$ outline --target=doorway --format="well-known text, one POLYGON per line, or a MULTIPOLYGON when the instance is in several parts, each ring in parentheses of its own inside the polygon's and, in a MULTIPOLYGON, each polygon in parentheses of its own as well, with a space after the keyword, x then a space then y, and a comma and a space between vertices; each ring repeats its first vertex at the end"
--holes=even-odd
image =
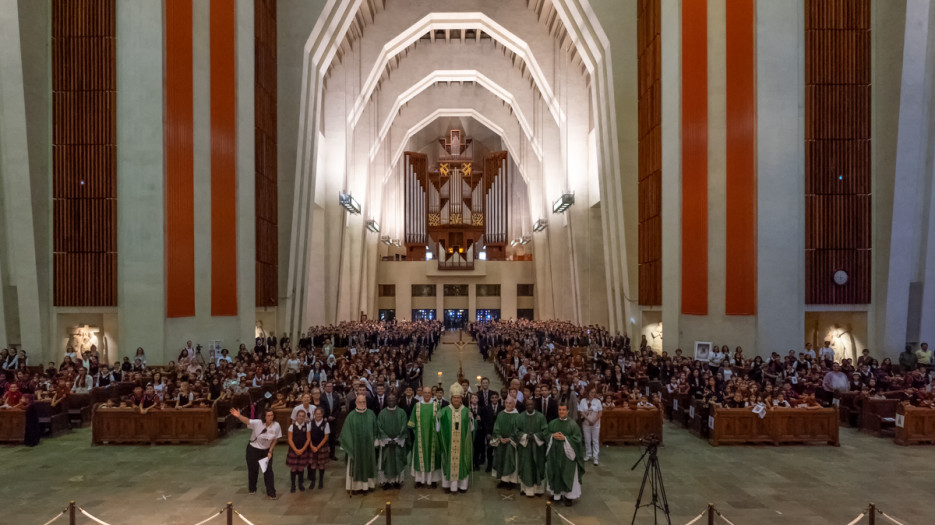
POLYGON ((445 309, 444 314, 444 325, 446 330, 457 330, 462 329, 465 327, 467 315, 467 310, 463 309, 445 309))

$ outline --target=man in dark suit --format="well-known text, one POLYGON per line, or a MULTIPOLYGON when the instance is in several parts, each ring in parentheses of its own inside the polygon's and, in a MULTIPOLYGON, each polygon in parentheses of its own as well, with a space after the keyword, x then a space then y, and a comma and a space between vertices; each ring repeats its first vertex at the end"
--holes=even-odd
POLYGON ((450 404, 448 400, 444 399, 444 390, 437 386, 433 388, 434 397, 439 411, 450 404))
MULTIPOLYGON (((323 417, 328 423, 332 432, 331 439, 336 442, 340 433, 340 429, 339 418, 342 410, 343 399, 334 392, 334 381, 326 381, 321 398, 321 407, 323 410, 323 417)), ((337 447, 332 446, 330 455, 332 459, 336 459, 335 451, 337 447)))
POLYGON ((418 399, 414 395, 414 390, 411 385, 407 385, 404 392, 404 396, 400 399, 399 404, 407 414, 407 418, 410 417, 414 406, 418 404, 418 399))
POLYGON ((498 413, 504 410, 504 406, 500 399, 499 393, 495 391, 490 391, 490 404, 480 407, 481 425, 478 431, 483 433, 483 441, 486 452, 486 472, 491 472, 492 468, 493 450, 489 445, 489 439, 492 434, 496 418, 498 413))
POLYGON ((387 406, 387 396, 385 392, 385 385, 379 382, 376 386, 376 391, 375 395, 367 400, 368 408, 372 410, 377 415, 387 406))
POLYGON ((492 392, 489 388, 490 382, 487 377, 483 377, 481 381, 481 386, 478 392, 478 404, 481 408, 487 406, 490 402, 490 397, 492 392))
POLYGON ((548 423, 559 417, 558 416, 558 406, 556 400, 552 399, 547 386, 541 383, 536 389, 537 398, 534 398, 536 410, 540 411, 545 417, 548 423))

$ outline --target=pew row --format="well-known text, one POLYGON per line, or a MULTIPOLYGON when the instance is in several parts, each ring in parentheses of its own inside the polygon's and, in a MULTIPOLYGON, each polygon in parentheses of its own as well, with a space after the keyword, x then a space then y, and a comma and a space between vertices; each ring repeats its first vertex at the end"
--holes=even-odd
POLYGON ((927 443, 935 443, 935 409, 924 407, 915 407, 903 402, 896 408, 895 435, 894 442, 899 445, 909 445, 927 443))
POLYGON ((146 414, 140 414, 137 410, 130 408, 100 408, 94 412, 92 428, 92 444, 169 444, 188 443, 201 444, 213 442, 218 437, 218 424, 215 408, 203 408, 154 410, 146 414))
POLYGON ((750 409, 746 408, 740 409, 714 408, 709 418, 710 436, 709 442, 714 446, 725 444, 766 443, 776 445, 797 443, 824 442, 830 445, 839 446, 839 411, 835 408, 805 409, 790 408, 769 410, 765 418, 761 418, 750 409))
POLYGON ((663 412, 660 408, 648 409, 613 408, 604 410, 601 419, 601 425, 600 438, 601 444, 639 444, 640 440, 652 435, 657 436, 661 443, 663 436, 663 412))

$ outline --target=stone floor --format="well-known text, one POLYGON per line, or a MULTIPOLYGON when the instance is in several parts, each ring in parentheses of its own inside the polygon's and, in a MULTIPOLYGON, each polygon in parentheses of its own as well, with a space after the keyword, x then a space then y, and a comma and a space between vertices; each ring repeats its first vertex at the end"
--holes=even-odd
MULTIPOLYGON (((82 429, 32 447, 0 446, 0 463, 3 467, 0 525, 43 524, 72 500, 92 514, 113 525, 194 525, 229 502, 255 525, 332 524, 364 525, 388 502, 392 503, 393 523, 411 525, 452 523, 491 524, 544 524, 545 500, 497 490, 495 481, 479 472, 468 494, 450 496, 439 490, 414 489, 410 483, 400 491, 377 491, 366 496, 347 497, 341 464, 333 463, 326 474, 324 490, 290 494, 283 454, 278 453, 275 468, 280 500, 267 502, 261 495, 247 495, 243 455, 248 435, 243 429, 208 446, 90 446, 90 429, 82 429)), ((846 525, 871 502, 906 525, 935 523, 935 451, 930 447, 898 447, 889 440, 867 436, 842 428, 841 447, 815 446, 770 447, 766 446, 715 447, 668 423, 659 456, 674 525, 684 525, 712 502, 734 524, 846 525)), ((585 493, 575 506, 555 509, 577 525, 630 523, 642 476, 643 466, 631 471, 641 452, 636 447, 604 447, 598 468, 589 464, 583 482, 585 493)), ((426 378, 441 368, 446 387, 457 376, 458 352, 454 345, 443 345, 427 368, 426 378)), ((472 378, 479 374, 493 376, 491 365, 480 361, 474 345, 464 347, 465 375, 472 378)), ((636 523, 652 523, 651 510, 642 509, 636 523)), ((93 522, 79 516, 78 524, 93 522)), ((222 517, 208 523, 223 524, 222 517)))

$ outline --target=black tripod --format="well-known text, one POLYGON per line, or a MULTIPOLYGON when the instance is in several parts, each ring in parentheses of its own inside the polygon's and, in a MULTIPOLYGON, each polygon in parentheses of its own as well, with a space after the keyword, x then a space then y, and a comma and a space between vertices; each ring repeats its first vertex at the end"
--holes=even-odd
POLYGON ((635 524, 636 518, 640 508, 649 506, 653 506, 653 514, 654 524, 658 523, 658 510, 664 512, 666 523, 671 524, 668 504, 657 454, 659 441, 655 436, 650 436, 646 441, 646 450, 630 470, 635 470, 644 459, 648 456, 641 486, 637 500, 631 525, 635 524), (647 485, 647 481, 649 481, 651 492, 651 502, 641 504, 645 489, 647 485))

